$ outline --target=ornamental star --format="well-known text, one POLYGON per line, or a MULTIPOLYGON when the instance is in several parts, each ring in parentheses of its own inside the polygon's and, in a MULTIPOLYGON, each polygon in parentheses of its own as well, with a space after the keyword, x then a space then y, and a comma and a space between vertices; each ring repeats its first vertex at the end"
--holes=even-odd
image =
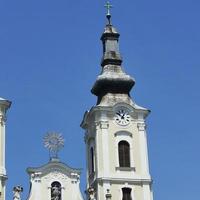
POLYGON ((45 147, 49 150, 50 154, 51 159, 52 158, 54 157, 56 158, 58 157, 58 153, 60 149, 64 147, 64 139, 61 134, 54 132, 48 132, 44 137, 44 147, 45 147))

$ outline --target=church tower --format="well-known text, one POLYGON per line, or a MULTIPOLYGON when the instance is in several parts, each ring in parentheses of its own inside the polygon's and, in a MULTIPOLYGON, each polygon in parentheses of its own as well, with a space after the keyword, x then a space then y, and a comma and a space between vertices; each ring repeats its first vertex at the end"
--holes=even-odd
POLYGON ((0 98, 0 200, 5 200, 5 183, 7 178, 5 166, 5 131, 6 113, 7 111, 11 105, 11 102, 2 98, 0 98))
POLYGON ((145 120, 150 111, 136 104, 130 96, 130 92, 136 81, 129 75, 125 73, 122 67, 122 57, 119 50, 119 37, 120 35, 111 23, 111 19, 110 10, 111 6, 108 1, 106 5, 108 11, 107 16, 108 22, 101 37, 103 45, 103 57, 101 63, 102 69, 101 73, 97 78, 91 91, 97 98, 97 104, 85 113, 81 126, 85 131, 85 137, 87 160, 87 187, 89 194, 88 198, 91 199, 102 200, 108 199, 117 200, 153 200, 152 190, 151 186, 152 182, 149 172, 147 145, 146 130, 145 120))

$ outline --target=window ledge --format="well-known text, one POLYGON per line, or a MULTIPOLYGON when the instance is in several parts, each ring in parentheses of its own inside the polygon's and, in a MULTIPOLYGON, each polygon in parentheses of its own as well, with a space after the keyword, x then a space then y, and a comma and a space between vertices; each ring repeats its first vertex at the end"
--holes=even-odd
POLYGON ((135 171, 135 167, 116 167, 115 169, 118 171, 135 171))

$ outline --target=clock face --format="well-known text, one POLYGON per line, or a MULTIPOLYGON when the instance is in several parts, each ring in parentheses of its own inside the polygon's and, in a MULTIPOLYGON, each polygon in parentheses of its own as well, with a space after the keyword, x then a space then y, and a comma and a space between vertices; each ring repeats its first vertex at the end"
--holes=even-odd
POLYGON ((124 109, 119 109, 115 114, 115 121, 120 125, 124 126, 129 124, 131 119, 131 118, 128 111, 124 109))

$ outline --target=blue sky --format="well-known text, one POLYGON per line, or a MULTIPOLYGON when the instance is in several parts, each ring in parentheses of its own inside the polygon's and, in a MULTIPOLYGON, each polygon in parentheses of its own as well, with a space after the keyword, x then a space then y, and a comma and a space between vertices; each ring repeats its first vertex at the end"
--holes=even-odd
MULTIPOLYGON (((103 6, 105 1, 78 0, 74 1, 33 0, 1 0, 0 8, 0 96, 9 99, 14 103, 8 113, 6 147, 8 180, 7 185, 7 198, 12 199, 12 187, 20 183, 25 189, 23 199, 27 197, 29 186, 28 176, 25 171, 28 166, 40 166, 48 161, 48 151, 43 147, 42 139, 47 131, 54 131, 61 132, 65 138, 65 147, 60 153, 61 160, 73 167, 82 168, 81 190, 85 191, 85 158, 84 133, 79 126, 85 111, 96 103, 96 97, 89 92, 101 69, 100 64, 102 53, 102 47, 100 39, 105 23, 105 10, 103 6)), ((135 1, 130 0, 120 1, 113 1, 112 18, 114 26, 120 31, 120 49, 124 59, 123 65, 126 72, 136 79, 136 84, 131 93, 134 100, 140 105, 153 110, 148 119, 148 142, 151 174, 154 180, 154 200, 178 200, 199 199, 200 158, 199 157, 200 147, 199 143, 200 139, 199 130, 200 94, 199 90, 200 82, 200 30, 199 26, 200 12, 200 2, 196 0, 175 0, 161 1, 155 0, 149 1, 145 0, 135 1)))

